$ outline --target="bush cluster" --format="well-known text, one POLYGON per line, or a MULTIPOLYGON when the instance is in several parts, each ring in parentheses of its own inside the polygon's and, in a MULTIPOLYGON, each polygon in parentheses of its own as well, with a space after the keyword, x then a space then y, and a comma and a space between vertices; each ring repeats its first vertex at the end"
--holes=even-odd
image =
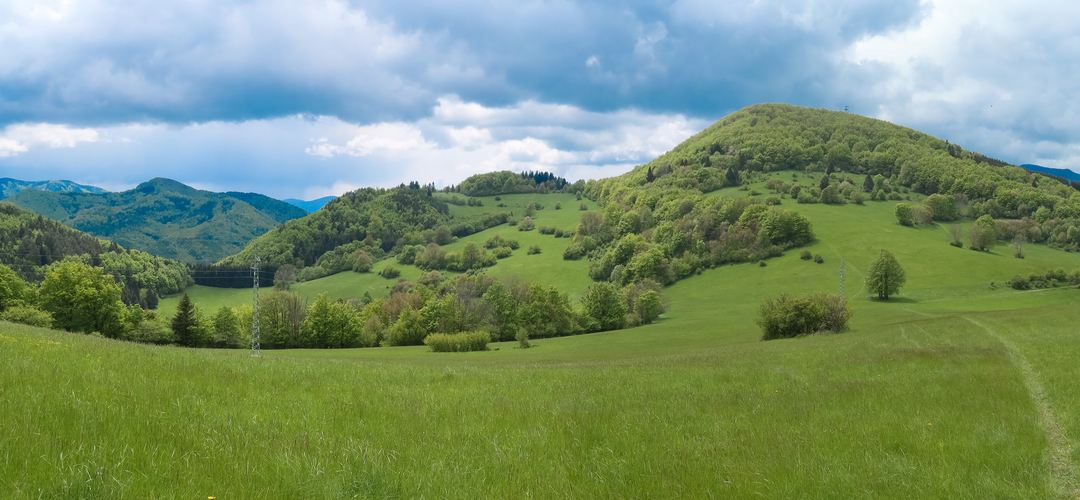
POLYGON ((847 298, 821 292, 817 292, 806 296, 798 297, 783 293, 778 298, 766 300, 760 307, 756 322, 762 330, 762 340, 769 340, 787 338, 820 332, 841 332, 853 314, 848 308, 847 298))
POLYGON ((1068 273, 1063 269, 1057 269, 1049 270, 1044 274, 1032 273, 1025 277, 1016 275, 1008 282, 1013 289, 1020 290, 1039 289, 1055 287, 1066 285, 1080 285, 1080 270, 1073 271, 1072 273, 1068 273))
POLYGON ((423 343, 429 347, 432 352, 459 352, 482 351, 489 350, 488 343, 492 341, 489 333, 485 331, 472 331, 453 334, 447 334, 437 333, 431 334, 424 338, 423 343))

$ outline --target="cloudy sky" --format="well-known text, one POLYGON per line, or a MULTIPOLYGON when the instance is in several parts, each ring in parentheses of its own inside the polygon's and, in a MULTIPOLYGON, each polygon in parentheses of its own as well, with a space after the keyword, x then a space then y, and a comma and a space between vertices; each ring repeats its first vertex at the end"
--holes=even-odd
POLYGON ((274 196, 310 199, 363 186, 389 186, 413 180, 449 185, 480 171, 543 169, 574 179, 612 176, 655 157, 733 110, 764 101, 852 111, 921 130, 1003 160, 1080 170, 1080 113, 1075 100, 1080 82, 1080 3, 1043 1, 907 0, 677 0, 636 2, 443 0, 389 1, 205 0, 126 2, 111 0, 0 0, 0 176, 27 180, 68 179, 119 191, 158 175, 207 189, 254 191, 274 196))

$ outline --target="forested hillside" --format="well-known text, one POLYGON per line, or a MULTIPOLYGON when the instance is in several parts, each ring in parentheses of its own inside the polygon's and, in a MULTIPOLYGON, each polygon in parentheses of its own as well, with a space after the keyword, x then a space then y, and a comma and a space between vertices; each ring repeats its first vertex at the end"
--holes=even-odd
POLYGON ((471 176, 456 186, 448 188, 447 191, 462 193, 468 196, 488 196, 504 194, 533 193, 545 193, 567 191, 574 192, 584 186, 584 180, 573 184, 568 183, 566 179, 547 172, 528 172, 517 173, 509 171, 499 171, 471 176))
MULTIPOLYGON (((1041 205, 1051 210, 1064 203, 1076 208, 1080 200, 1069 186, 914 130, 883 121, 847 113, 779 104, 762 104, 748 107, 731 114, 652 161, 624 175, 589 183, 587 194, 604 204, 611 198, 625 203, 634 191, 646 188, 656 194, 669 187, 706 192, 743 183, 748 174, 781 170, 883 176, 894 187, 903 186, 919 193, 961 195, 976 206, 975 214, 989 213, 996 217, 1021 217, 1034 213, 1041 205)), ((648 204, 652 196, 642 199, 648 204)))
POLYGON ((113 275, 122 289, 121 298, 127 304, 138 304, 146 308, 156 307, 158 297, 179 292, 191 284, 189 269, 180 262, 166 259, 136 250, 125 249, 113 242, 105 241, 65 226, 59 222, 37 215, 6 202, 0 202, 0 263, 12 269, 20 278, 31 283, 41 283, 50 267, 70 257, 92 266, 103 268, 106 273, 113 275))
MULTIPOLYGON (((322 209, 305 217, 287 222, 257 239, 259 256, 270 266, 291 265, 301 269, 315 265, 323 270, 305 276, 318 277, 355 267, 357 259, 377 259, 401 246, 435 242, 439 244, 449 243, 452 237, 470 234, 506 222, 509 214, 495 209, 492 213, 477 217, 456 219, 450 216, 446 202, 434 196, 434 188, 414 185, 388 189, 367 188, 346 194, 330 202, 322 209)), ((226 266, 241 266, 250 263, 253 255, 253 245, 248 245, 241 253, 224 259, 219 263, 226 266)))
POLYGON ((109 239, 126 247, 139 249, 160 256, 190 263, 213 262, 238 251, 255 237, 288 220, 304 216, 304 211, 287 203, 253 193, 216 193, 198 190, 172 180, 156 178, 126 192, 97 194, 83 193, 57 193, 34 190, 23 191, 6 199, 16 205, 95 236, 109 239))
POLYGON ((9 178, 2 178, 0 181, 0 198, 4 198, 28 189, 34 189, 53 192, 74 192, 97 193, 104 193, 108 191, 101 188, 79 184, 70 181, 62 180, 30 181, 25 181, 9 178))

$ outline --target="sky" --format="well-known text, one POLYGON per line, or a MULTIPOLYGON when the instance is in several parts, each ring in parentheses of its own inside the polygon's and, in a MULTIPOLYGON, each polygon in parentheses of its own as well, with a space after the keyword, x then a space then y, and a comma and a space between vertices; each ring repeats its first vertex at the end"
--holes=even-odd
POLYGON ((666 151, 731 112, 755 103, 776 102, 854 112, 917 129, 1004 161, 1080 170, 1080 63, 1080 2, 967 0, 690 0, 599 2, 565 0, 267 1, 199 0, 140 2, 105 0, 0 0, 0 176, 28 180, 62 179, 123 191, 153 177, 168 177, 202 189, 259 192, 273 197, 311 199, 368 186, 387 187, 410 181, 448 186, 478 172, 544 170, 575 180, 618 175, 666 151))

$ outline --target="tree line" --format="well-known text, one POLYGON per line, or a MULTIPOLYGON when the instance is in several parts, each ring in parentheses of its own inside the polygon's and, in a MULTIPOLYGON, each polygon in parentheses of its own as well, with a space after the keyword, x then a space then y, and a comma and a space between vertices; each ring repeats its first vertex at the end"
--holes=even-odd
MULTIPOLYGON (((343 348, 422 345, 429 336, 482 332, 492 341, 536 339, 631 327, 652 322, 663 312, 662 286, 654 282, 644 282, 621 288, 605 283, 594 284, 583 296, 580 307, 574 308, 567 294, 554 287, 514 280, 501 280, 476 272, 453 276, 431 270, 414 282, 399 279, 389 297, 374 300, 369 296, 331 301, 322 293, 309 305, 296 293, 275 290, 261 300, 260 321, 261 343, 264 348, 343 348)), ((142 337, 142 341, 177 344, 194 347, 245 348, 248 344, 253 311, 249 305, 238 308, 223 307, 216 311, 203 311, 185 295, 166 330, 156 339, 142 337)))
POLYGON ((0 202, 0 263, 8 267, 23 281, 36 285, 41 283, 54 265, 66 259, 75 259, 87 265, 100 268, 120 286, 122 303, 129 305, 136 304, 149 309, 155 308, 159 297, 179 292, 191 284, 191 273, 185 264, 136 250, 126 249, 113 242, 102 240, 6 202, 0 202))

